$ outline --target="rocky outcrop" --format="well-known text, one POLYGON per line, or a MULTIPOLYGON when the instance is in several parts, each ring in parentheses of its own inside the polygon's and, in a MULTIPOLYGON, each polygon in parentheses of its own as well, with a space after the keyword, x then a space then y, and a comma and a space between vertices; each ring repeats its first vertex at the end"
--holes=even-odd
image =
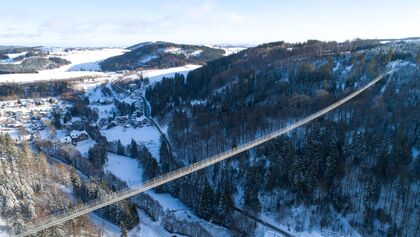
POLYGON ((162 224, 164 228, 170 232, 195 237, 212 237, 213 235, 201 225, 197 219, 190 216, 189 214, 180 212, 172 212, 166 211, 162 219, 162 224))
POLYGON ((164 208, 161 204, 146 193, 142 193, 132 198, 131 201, 139 208, 146 212, 150 216, 153 221, 160 221, 162 226, 170 233, 175 233, 188 236, 197 237, 207 237, 218 236, 218 233, 213 234, 203 225, 203 221, 198 218, 188 211, 184 210, 185 211, 164 210, 164 208))
POLYGON ((158 221, 160 217, 162 217, 165 213, 162 206, 161 206, 159 202, 155 200, 148 195, 144 193, 142 193, 132 198, 133 203, 135 203, 139 208, 143 210, 150 216, 153 221, 158 221))

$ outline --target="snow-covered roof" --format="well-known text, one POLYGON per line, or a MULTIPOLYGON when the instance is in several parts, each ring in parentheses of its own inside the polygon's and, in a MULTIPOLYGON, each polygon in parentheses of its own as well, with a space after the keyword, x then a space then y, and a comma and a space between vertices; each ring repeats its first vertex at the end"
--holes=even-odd
POLYGON ((136 118, 136 121, 139 121, 137 122, 147 120, 147 117, 143 115, 141 115, 141 116, 136 118))
POLYGON ((70 134, 71 138, 75 139, 76 138, 83 134, 88 135, 86 131, 81 131, 73 130, 70 134))

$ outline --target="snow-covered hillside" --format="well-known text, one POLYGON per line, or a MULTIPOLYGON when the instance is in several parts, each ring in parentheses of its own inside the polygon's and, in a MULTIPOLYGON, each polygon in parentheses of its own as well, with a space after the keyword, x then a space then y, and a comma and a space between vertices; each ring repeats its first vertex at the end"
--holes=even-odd
MULTIPOLYGON (((179 78, 158 83, 148 91, 148 99, 152 107, 162 109, 151 114, 169 122, 168 130, 177 155, 173 162, 186 162, 215 154, 261 136, 260 132, 272 131, 337 101, 347 93, 367 84, 378 75, 394 68, 394 72, 381 83, 323 118, 269 143, 262 145, 253 151, 239 155, 231 161, 203 172, 198 178, 170 183, 167 190, 174 190, 178 198, 210 220, 220 218, 220 201, 236 207, 254 211, 259 218, 267 218, 273 223, 281 224, 298 236, 319 236, 334 232, 339 236, 418 236, 418 211, 410 208, 418 206, 418 137, 418 85, 420 56, 418 43, 389 43, 384 45, 355 41, 350 45, 341 44, 340 52, 332 53, 337 49, 325 42, 311 42, 299 46, 281 43, 273 43, 245 50, 234 56, 225 58, 224 64, 210 63, 190 75, 184 84, 174 86, 179 78), (321 47, 326 55, 317 55, 321 47), (209 215, 209 210, 213 210, 215 215, 209 215)), ((222 218, 228 224, 233 222, 222 218)))
POLYGON ((0 60, 0 64, 16 64, 21 62, 17 61, 16 63, 15 59, 19 57, 23 56, 28 52, 22 52, 20 53, 7 54, 5 55, 9 57, 8 59, 0 60))
POLYGON ((78 49, 72 50, 68 52, 53 52, 52 55, 68 60, 72 62, 71 64, 60 68, 61 69, 56 71, 101 71, 99 63, 107 58, 123 54, 128 51, 120 48, 103 48, 101 49, 78 49))
POLYGON ((227 56, 238 53, 239 52, 246 49, 246 47, 240 46, 230 46, 214 45, 209 45, 208 47, 216 48, 217 49, 221 49, 225 51, 224 57, 225 56, 227 56))
POLYGON ((43 70, 38 73, 9 74, 0 75, 0 83, 11 82, 27 82, 74 78, 88 76, 94 77, 101 76, 106 76, 106 74, 100 71, 99 62, 100 62, 110 57, 123 54, 126 50, 119 48, 102 48, 100 49, 77 49, 66 52, 61 50, 59 51, 56 50, 51 52, 51 56, 56 56, 71 61, 71 64, 56 69, 48 70, 43 70))
POLYGON ((199 45, 191 45, 177 44, 166 42, 154 42, 152 43, 143 43, 129 47, 130 51, 122 55, 109 58, 100 64, 102 69, 106 71, 136 70, 139 69, 159 69, 175 67, 191 64, 199 64, 201 65, 219 58, 225 55, 226 51, 220 48, 210 47, 199 45))
POLYGON ((172 77, 176 74, 181 74, 185 76, 187 75, 189 71, 194 70, 201 67, 203 65, 198 65, 188 64, 188 65, 177 67, 169 68, 167 69, 149 70, 142 71, 143 76, 149 78, 150 83, 154 83, 159 81, 164 77, 172 77))

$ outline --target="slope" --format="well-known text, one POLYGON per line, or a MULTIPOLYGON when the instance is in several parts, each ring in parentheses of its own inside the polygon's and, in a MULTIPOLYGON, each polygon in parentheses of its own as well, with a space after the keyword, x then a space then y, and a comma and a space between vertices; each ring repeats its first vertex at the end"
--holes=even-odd
POLYGON ((204 46, 195 45, 177 44, 166 42, 143 43, 129 47, 130 51, 120 56, 111 57, 100 64, 103 71, 109 71, 127 70, 140 69, 167 68, 182 66, 189 64, 204 64, 215 59, 222 57, 225 53, 225 51, 221 49, 217 49, 204 46))

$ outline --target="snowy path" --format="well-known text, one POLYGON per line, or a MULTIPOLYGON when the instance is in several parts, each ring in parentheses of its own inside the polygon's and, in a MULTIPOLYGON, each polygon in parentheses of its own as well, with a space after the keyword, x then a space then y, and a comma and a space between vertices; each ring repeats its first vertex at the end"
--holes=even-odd
POLYGON ((313 120, 337 108, 366 90, 393 72, 393 69, 380 75, 373 80, 349 95, 329 106, 288 126, 263 136, 259 138, 219 154, 165 174, 140 184, 135 187, 122 190, 81 205, 66 212, 61 212, 54 215, 50 216, 43 220, 40 220, 38 224, 34 226, 28 226, 27 230, 16 237, 26 236, 75 218, 112 204, 167 183, 195 172, 232 157, 262 144, 289 132, 312 121, 313 120))

